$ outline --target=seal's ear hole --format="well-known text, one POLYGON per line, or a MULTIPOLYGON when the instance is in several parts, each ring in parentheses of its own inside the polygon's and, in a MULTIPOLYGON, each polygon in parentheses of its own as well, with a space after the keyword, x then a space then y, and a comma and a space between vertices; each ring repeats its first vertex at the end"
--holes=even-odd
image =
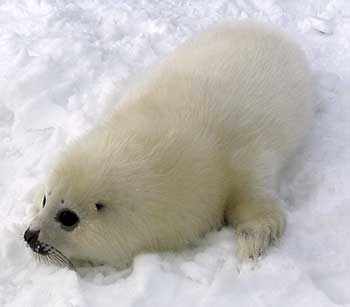
POLYGON ((104 204, 103 204, 100 202, 99 202, 95 204, 96 210, 99 211, 103 209, 105 207, 104 204))
POLYGON ((42 208, 44 208, 46 204, 46 195, 44 195, 42 202, 42 208))

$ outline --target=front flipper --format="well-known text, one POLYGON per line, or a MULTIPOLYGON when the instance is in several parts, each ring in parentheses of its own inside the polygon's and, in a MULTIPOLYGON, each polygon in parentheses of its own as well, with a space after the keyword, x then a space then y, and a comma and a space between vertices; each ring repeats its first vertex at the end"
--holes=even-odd
POLYGON ((285 217, 278 200, 262 198, 261 199, 255 199, 252 201, 244 201, 236 205, 230 204, 226 212, 226 219, 234 228, 237 242, 236 245, 236 252, 238 257, 242 262, 250 259, 256 259, 263 254, 270 245, 281 237, 285 228, 285 217))

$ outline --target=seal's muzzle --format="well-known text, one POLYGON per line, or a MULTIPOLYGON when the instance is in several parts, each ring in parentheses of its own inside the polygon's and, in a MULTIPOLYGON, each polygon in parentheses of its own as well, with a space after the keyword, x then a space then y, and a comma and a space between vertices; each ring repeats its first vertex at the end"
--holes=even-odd
POLYGON ((74 269, 72 262, 64 255, 58 250, 54 247, 46 243, 41 242, 38 240, 39 236, 40 230, 34 231, 29 228, 24 232, 24 239, 25 241, 38 258, 40 260, 44 259, 48 262, 53 262, 69 268, 74 269))
POLYGON ((29 228, 25 231, 24 235, 24 239, 28 244, 33 251, 42 255, 46 255, 48 252, 48 248, 46 244, 42 244, 38 239, 40 231, 41 230, 33 231, 29 229, 31 228, 29 228))

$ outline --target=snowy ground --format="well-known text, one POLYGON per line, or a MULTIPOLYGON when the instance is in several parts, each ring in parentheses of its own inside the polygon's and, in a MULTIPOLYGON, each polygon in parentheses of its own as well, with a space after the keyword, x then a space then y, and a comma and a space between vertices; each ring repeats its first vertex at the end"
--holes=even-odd
POLYGON ((4 0, 0 2, 0 157, 0 306, 151 306, 204 306, 240 306, 296 306, 301 307, 350 306, 350 65, 350 1, 304 0, 195 0, 144 1, 130 0, 63 1, 37 0, 20 1, 4 0), (270 249, 267 256, 256 265, 239 265, 234 256, 234 240, 231 229, 209 234, 197 248, 174 254, 141 255, 135 259, 133 267, 122 272, 106 267, 79 269, 79 274, 69 270, 36 263, 23 242, 22 236, 31 203, 31 190, 49 166, 54 154, 67 142, 93 124, 107 103, 119 95, 127 79, 166 54, 190 35, 210 24, 223 20, 243 19, 248 17, 268 21, 284 28, 300 42, 307 54, 313 69, 318 94, 317 121, 309 144, 300 157, 302 162, 289 175, 291 181, 282 188, 282 196, 287 200, 288 229, 279 247, 270 249))

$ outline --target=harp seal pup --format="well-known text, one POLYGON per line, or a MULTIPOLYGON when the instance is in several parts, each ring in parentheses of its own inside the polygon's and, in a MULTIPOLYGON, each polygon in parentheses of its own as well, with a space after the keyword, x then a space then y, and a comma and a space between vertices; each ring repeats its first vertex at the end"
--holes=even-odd
POLYGON ((280 239, 285 227, 285 216, 276 192, 283 167, 299 146, 309 129, 312 119, 312 91, 310 75, 304 55, 297 45, 283 34, 267 25, 251 22, 239 22, 214 27, 183 44, 146 74, 145 78, 128 89, 115 108, 99 124, 78 140, 68 145, 48 174, 40 200, 41 208, 25 233, 24 238, 36 254, 56 263, 73 264, 78 261, 89 261, 95 264, 103 263, 124 268, 139 252, 173 250, 184 247, 212 229, 226 223, 233 226, 235 236, 237 256, 243 260, 258 258, 274 240, 280 239))

